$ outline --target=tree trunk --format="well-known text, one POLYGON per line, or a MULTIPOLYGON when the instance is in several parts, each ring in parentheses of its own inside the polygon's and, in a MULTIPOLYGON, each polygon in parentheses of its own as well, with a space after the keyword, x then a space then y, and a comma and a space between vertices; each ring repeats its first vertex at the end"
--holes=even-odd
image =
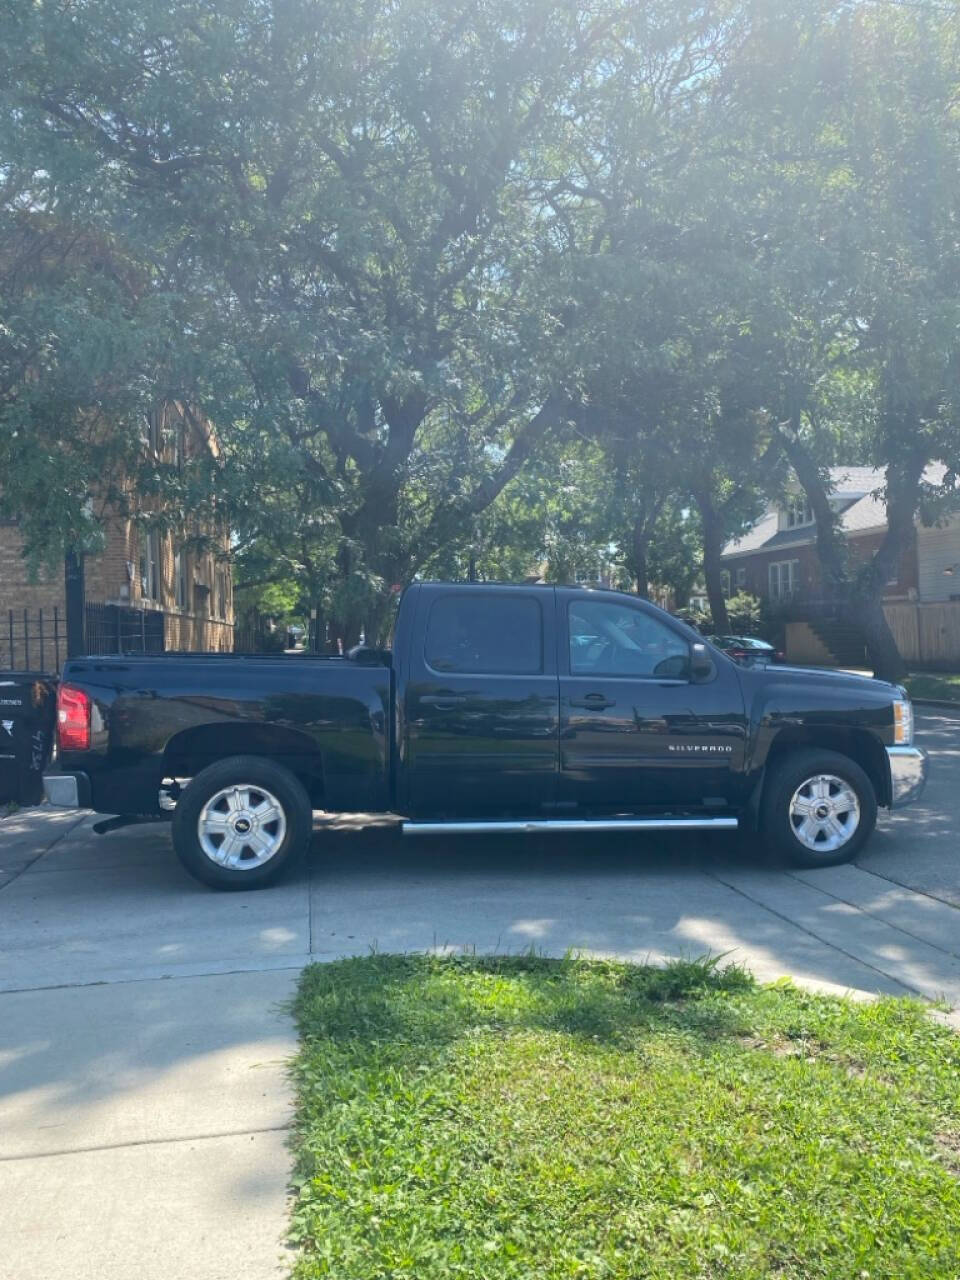
POLYGON ((714 633, 722 634, 729 630, 729 622, 722 584, 722 565, 721 558, 724 540, 723 526, 710 495, 704 490, 697 490, 693 495, 700 514, 703 537, 703 566, 706 590, 711 613, 714 633))
POLYGON ((649 599, 649 573, 647 556, 650 536, 647 521, 645 515, 641 515, 635 520, 633 528, 633 544, 632 551, 637 595, 644 599, 649 599))
POLYGON ((396 596, 391 592, 382 596, 378 596, 367 609, 364 624, 365 645, 372 647, 378 647, 383 646, 388 638, 393 619, 396 596))
POLYGON ((820 565, 824 592, 828 598, 843 598, 848 592, 848 561, 846 544, 837 528, 836 514, 830 504, 828 488, 818 465, 805 446, 797 438, 795 425, 792 437, 781 430, 780 435, 787 457, 808 500, 815 519, 817 552, 820 565))
MULTIPOLYGON (((884 585, 896 571, 901 556, 914 534, 914 522, 925 458, 922 450, 908 451, 896 466, 888 465, 886 479, 886 531, 879 547, 869 562, 852 577, 845 543, 837 528, 835 514, 830 507, 828 491, 820 470, 805 447, 795 436, 781 435, 785 450, 817 519, 817 549, 826 593, 841 601, 847 615, 860 628, 867 654, 876 677, 898 683, 907 676, 907 668, 882 608, 884 585)), ((902 425, 902 435, 910 424, 902 425)))
POLYGON ((729 631, 729 619, 722 587, 720 553, 722 542, 717 539, 709 551, 707 538, 705 535, 704 560, 704 572, 706 591, 710 608, 714 633, 721 634, 729 631))
POLYGON ((882 596, 871 593, 855 595, 853 614, 861 627, 867 652, 875 678, 901 684, 909 672, 886 618, 882 604, 882 596))

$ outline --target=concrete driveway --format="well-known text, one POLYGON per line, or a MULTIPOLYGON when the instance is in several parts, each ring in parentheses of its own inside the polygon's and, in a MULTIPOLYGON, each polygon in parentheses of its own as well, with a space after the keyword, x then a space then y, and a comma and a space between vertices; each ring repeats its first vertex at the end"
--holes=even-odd
POLYGON ((745 857, 732 837, 480 838, 405 840, 389 825, 325 822, 308 865, 289 882, 260 894, 219 895, 197 885, 180 870, 164 828, 131 829, 100 838, 90 831, 91 821, 43 810, 0 821, 0 1221, 1 1280, 150 1280, 188 1274, 192 1280, 258 1280, 283 1273, 289 1261, 283 1247, 289 1103, 284 1064, 295 1043, 283 1005, 304 962, 362 952, 451 947, 560 954, 571 948, 642 959, 724 952, 767 980, 787 974, 818 989, 921 994, 960 1006, 960 715, 928 712, 920 717, 919 739, 932 754, 931 780, 923 804, 883 820, 860 864, 809 874, 762 868, 745 857))

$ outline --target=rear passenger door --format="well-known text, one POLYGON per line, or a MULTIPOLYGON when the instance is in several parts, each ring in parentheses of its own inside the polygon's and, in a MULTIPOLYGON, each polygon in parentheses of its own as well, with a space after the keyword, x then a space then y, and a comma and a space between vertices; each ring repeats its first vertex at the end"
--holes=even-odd
POLYGON ((555 601, 553 589, 532 590, 478 587, 448 588, 423 585, 420 593, 404 698, 403 761, 400 778, 407 809, 418 815, 480 816, 498 813, 536 817, 555 800, 559 745, 559 704, 555 634, 555 601))

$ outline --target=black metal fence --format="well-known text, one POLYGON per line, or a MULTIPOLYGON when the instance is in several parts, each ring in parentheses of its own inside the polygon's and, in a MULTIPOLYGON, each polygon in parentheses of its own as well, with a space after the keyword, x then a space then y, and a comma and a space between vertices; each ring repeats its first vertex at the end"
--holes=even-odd
POLYGON ((250 610, 237 621, 234 627, 234 653, 271 653, 282 652, 286 645, 287 633, 285 628, 279 628, 271 624, 271 620, 256 610, 250 610))
MULTIPOLYGON (((64 610, 57 606, 47 609, 10 609, 0 612, 0 670, 44 672, 53 675, 58 674, 68 655, 67 628, 64 610)), ((165 652, 165 614, 159 610, 144 610, 110 604, 88 603, 84 607, 84 636, 78 652, 97 655, 136 654, 159 654, 165 652)), ((234 651, 242 653, 282 652, 286 645, 286 630, 271 625, 269 619, 253 613, 238 621, 234 629, 234 651)))
MULTIPOLYGON (((0 616, 0 670, 58 673, 67 656, 67 635, 64 611, 56 606, 50 609, 9 609, 0 616)), ((114 605, 88 603, 85 607, 85 634, 80 650, 85 653, 105 655, 127 653, 147 654, 162 653, 165 648, 163 612, 135 609, 114 605)))
POLYGON ((141 654, 156 654, 165 652, 164 614, 159 611, 127 608, 115 605, 88 603, 85 608, 85 632, 83 649, 85 653, 103 655, 128 653, 141 654))
POLYGON ((66 653, 66 626, 63 611, 55 606, 51 609, 8 609, 0 619, 0 670, 58 672, 66 653))

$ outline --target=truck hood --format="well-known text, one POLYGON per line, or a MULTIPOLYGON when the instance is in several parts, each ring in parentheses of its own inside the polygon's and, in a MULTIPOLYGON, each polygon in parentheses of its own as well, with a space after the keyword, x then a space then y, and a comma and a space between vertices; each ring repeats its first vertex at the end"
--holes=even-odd
POLYGON ((784 664, 769 664, 762 667, 740 667, 743 676, 756 676, 755 685, 772 684, 788 684, 800 687, 810 687, 814 685, 841 693, 845 691, 862 696, 872 694, 877 700, 890 701, 906 695, 901 687, 890 682, 849 672, 823 668, 784 664))

